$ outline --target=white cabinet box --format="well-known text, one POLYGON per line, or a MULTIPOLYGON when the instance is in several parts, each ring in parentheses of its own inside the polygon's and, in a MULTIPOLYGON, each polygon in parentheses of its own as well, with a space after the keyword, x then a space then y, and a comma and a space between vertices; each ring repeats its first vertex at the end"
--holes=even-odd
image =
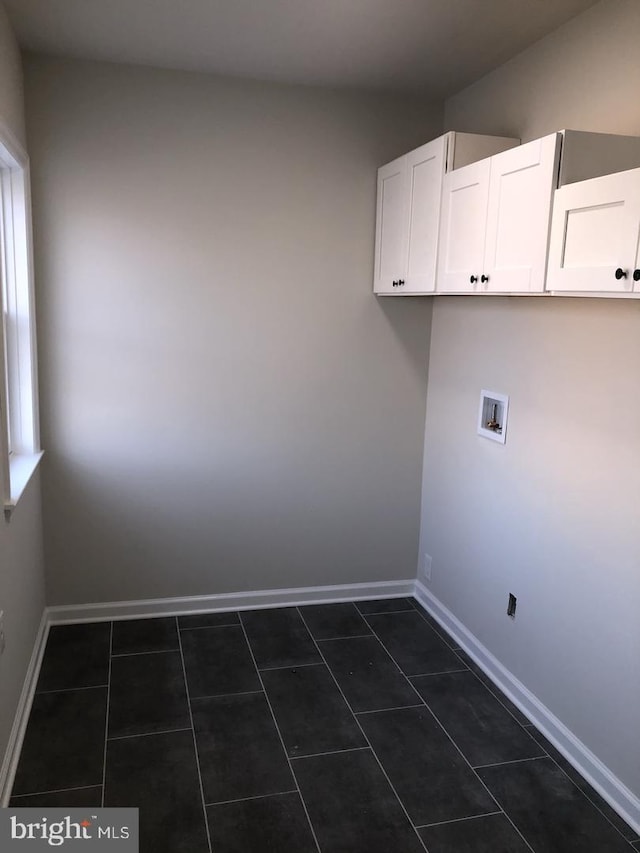
POLYGON ((437 291, 443 293, 543 293, 544 287, 551 206, 557 175, 560 135, 552 134, 446 175, 444 180, 441 221, 437 291))
POLYGON ((517 139, 450 132, 381 167, 378 172, 376 234, 374 270, 374 292, 378 294, 410 295, 429 294, 435 290, 442 186, 443 178, 446 172, 519 144, 517 139))
POLYGON ((555 193, 546 290, 558 293, 593 293, 627 295, 640 294, 640 169, 634 169, 568 185, 555 193))

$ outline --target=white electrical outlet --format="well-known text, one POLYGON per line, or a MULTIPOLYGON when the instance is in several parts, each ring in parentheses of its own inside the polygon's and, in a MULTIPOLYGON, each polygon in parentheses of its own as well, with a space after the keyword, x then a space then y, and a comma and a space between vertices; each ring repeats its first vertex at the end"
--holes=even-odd
POLYGON ((5 649, 5 640, 4 625, 4 621, 3 617, 4 615, 3 611, 0 611, 0 655, 2 655, 5 649))
POLYGON ((420 575, 420 579, 427 582, 431 581, 432 567, 432 557, 428 554, 424 552, 422 559, 420 575))

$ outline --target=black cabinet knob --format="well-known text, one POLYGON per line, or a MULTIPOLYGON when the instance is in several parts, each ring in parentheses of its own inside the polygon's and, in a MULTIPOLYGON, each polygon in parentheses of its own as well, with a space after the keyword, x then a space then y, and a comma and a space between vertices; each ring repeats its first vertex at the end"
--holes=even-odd
POLYGON ((473 284, 477 282, 479 277, 472 275, 470 277, 470 283, 473 284))
POLYGON ((397 279, 396 281, 395 279, 392 283, 393 288, 394 287, 397 287, 398 285, 397 279))
POLYGON ((484 283, 488 282, 489 281, 489 277, 488 276, 483 274, 481 277, 481 282, 484 283))
POLYGON ((620 280, 627 277, 628 274, 626 270, 624 270, 621 268, 617 268, 615 272, 615 276, 616 280, 620 280))
POLYGON ((398 285, 400 286, 404 286, 405 282, 405 280, 401 279, 398 281, 398 285))
POLYGON ((640 281, 640 269, 635 269, 633 275, 633 279, 635 282, 640 281))

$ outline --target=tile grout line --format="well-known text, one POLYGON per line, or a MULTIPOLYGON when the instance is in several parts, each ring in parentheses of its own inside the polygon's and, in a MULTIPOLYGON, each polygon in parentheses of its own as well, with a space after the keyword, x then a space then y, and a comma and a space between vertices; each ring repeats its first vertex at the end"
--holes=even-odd
POLYGON ((391 711, 399 710, 403 710, 409 708, 415 708, 424 706, 424 702, 423 702, 412 705, 394 706, 395 707, 377 709, 366 711, 352 712, 356 717, 358 716, 379 713, 383 713, 391 711))
POLYGON ((498 767, 508 765, 518 764, 526 762, 541 760, 549 758, 549 756, 545 753, 544 755, 527 757, 527 758, 518 759, 501 762, 497 762, 481 765, 473 765, 473 769, 476 770, 494 767, 498 767))
POLYGON ((372 636, 371 632, 370 634, 347 635, 334 637, 314 638, 317 642, 324 642, 336 640, 345 640, 365 638, 372 636))
MULTIPOLYGON (((358 607, 358 611, 363 618, 365 618, 368 616, 372 616, 392 614, 411 612, 415 611, 416 608, 412 606, 408 608, 396 610, 386 610, 375 612, 363 613, 358 607)), ((357 608, 357 602, 355 602, 356 606, 357 608)))
POLYGON ((257 671, 261 672, 268 672, 273 671, 293 669, 297 669, 305 667, 322 666, 322 661, 318 661, 318 662, 302 664, 292 664, 284 666, 268 667, 262 668, 257 671))
POLYGON ((174 617, 176 629, 178 634, 179 648, 183 674, 187 704, 191 729, 197 771, 201 796, 201 802, 203 813, 204 823, 209 853, 212 853, 212 847, 207 815, 205 798, 200 765, 199 757, 192 711, 184 656, 178 621, 178 617, 174 617))
POLYGON ((11 795, 11 800, 28 797, 36 796, 73 791, 88 790, 94 788, 102 788, 103 786, 99 783, 93 785, 80 786, 76 787, 59 789, 53 789, 45 791, 29 792, 28 793, 11 795))
POLYGON ((196 630, 204 630, 224 628, 235 627, 240 627, 239 622, 235 622, 222 625, 209 625, 178 627, 179 632, 189 631, 196 630))
POLYGON ((113 637, 113 621, 110 625, 109 650, 108 678, 107 685, 106 710, 105 717, 105 740, 103 756, 102 793, 101 791, 101 807, 105 808, 106 772, 107 750, 108 743, 110 696, 112 659, 113 637))
POLYGON ((207 804, 207 807, 225 805, 262 799, 270 797, 281 796, 291 794, 299 794, 298 789, 291 789, 293 790, 282 791, 248 797, 240 798, 224 801, 218 801, 207 804))
POLYGON ((256 690, 252 691, 242 691, 235 693, 231 693, 215 694, 200 696, 191 696, 190 702, 202 700, 218 699, 227 698, 233 696, 239 696, 259 694, 265 692, 262 690, 256 690))
POLYGON ((490 812, 478 815, 471 815, 471 816, 444 821, 435 822, 430 824, 422 824, 416 828, 421 829, 428 828, 473 820, 475 820, 497 815, 502 815, 505 813, 501 810, 498 811, 490 812))
POLYGON ((109 742, 142 737, 152 737, 150 736, 169 734, 180 732, 191 731, 191 729, 187 727, 188 728, 179 728, 166 730, 146 732, 142 732, 129 735, 117 736, 108 738, 109 742))
MULTIPOLYGON (((498 802, 482 779, 472 766, 453 738, 445 728, 423 697, 419 697, 423 700, 425 706, 443 732, 453 745, 468 766, 472 773, 478 780, 493 801, 505 815, 507 819, 532 853, 536 853, 527 840, 517 827, 510 817, 498 802)), ((404 677, 414 690, 416 689, 411 683, 410 679, 402 670, 396 662, 396 665, 404 677)), ((378 640, 389 656, 395 661, 382 640, 376 635, 378 640)), ((370 624, 371 629, 375 631, 370 624)))
POLYGON ((108 688, 108 683, 106 684, 94 685, 79 687, 68 688, 64 688, 56 690, 37 691, 34 695, 38 696, 43 695, 50 695, 56 693, 76 692, 78 691, 100 689, 108 688))
POLYGON ((454 670, 448 670, 432 673, 424 673, 407 676, 411 679, 418 678, 426 678, 453 674, 457 673, 466 672, 470 671, 468 667, 463 668, 454 670))
POLYGON ((322 756, 340 754, 371 749, 368 745, 362 747, 348 748, 346 749, 330 750, 324 752, 292 756, 290 760, 293 761, 309 758, 321 757, 322 756))
MULTIPOLYGON (((312 636, 304 617, 301 612, 300 608, 297 608, 299 614, 327 668, 336 686, 362 734, 374 758, 397 800, 404 814, 415 834, 419 844, 425 850, 427 849, 395 788, 376 753, 366 733, 360 724, 358 719, 327 662, 318 644, 312 636)), ((423 703, 422 697, 419 697, 423 703)))
POLYGON ((158 649, 125 653, 118 653, 110 655, 113 658, 119 658, 126 657, 147 655, 152 654, 165 654, 178 652, 181 650, 178 648, 173 648, 169 649, 158 649))
POLYGON ((258 668, 256 659, 242 617, 242 612, 239 614, 240 626, 242 630, 248 647, 268 706, 274 723, 275 728, 281 743, 285 757, 287 762, 305 813, 311 833, 318 851, 318 853, 322 853, 311 819, 296 776, 281 732, 276 719, 274 711, 265 688, 261 673, 258 668))

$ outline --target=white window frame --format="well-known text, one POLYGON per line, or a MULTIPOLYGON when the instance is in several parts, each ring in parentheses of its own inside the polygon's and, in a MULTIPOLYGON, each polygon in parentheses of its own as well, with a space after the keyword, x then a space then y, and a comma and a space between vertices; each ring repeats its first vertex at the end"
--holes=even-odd
POLYGON ((29 162, 27 154, 8 129, 0 121, 0 301, 2 305, 2 321, 0 325, 0 483, 5 512, 9 512, 16 505, 41 457, 39 430, 32 243, 29 162))

